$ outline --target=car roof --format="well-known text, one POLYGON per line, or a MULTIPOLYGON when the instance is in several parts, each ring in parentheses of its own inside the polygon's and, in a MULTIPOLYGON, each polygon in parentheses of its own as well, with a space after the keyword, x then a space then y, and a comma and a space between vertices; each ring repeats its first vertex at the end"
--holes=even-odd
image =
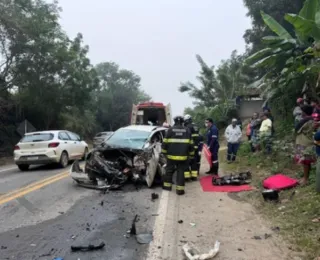
POLYGON ((48 130, 47 131, 43 131, 31 132, 25 133, 25 135, 42 134, 50 134, 48 133, 55 134, 61 132, 69 132, 73 133, 73 132, 66 130, 51 130, 53 131, 48 130))
POLYGON ((141 131, 150 132, 150 133, 157 130, 161 131, 162 130, 167 130, 167 128, 159 126, 142 125, 128 125, 130 126, 123 127, 120 129, 136 130, 141 131))

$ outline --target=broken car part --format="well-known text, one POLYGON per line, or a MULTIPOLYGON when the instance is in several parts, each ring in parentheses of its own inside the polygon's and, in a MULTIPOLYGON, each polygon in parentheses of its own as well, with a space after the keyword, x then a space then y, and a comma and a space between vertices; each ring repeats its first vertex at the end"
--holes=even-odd
POLYGON ((72 252, 81 251, 91 251, 98 250, 104 248, 105 244, 106 243, 102 242, 98 245, 93 245, 89 244, 88 246, 71 246, 71 248, 72 252))
POLYGON ((184 253, 188 260, 202 260, 211 259, 215 257, 218 254, 220 246, 220 242, 218 241, 216 241, 214 247, 208 252, 210 253, 201 254, 193 248, 191 248, 187 242, 182 248, 184 253))
POLYGON ((265 201, 269 201, 278 202, 279 200, 279 192, 276 190, 268 189, 270 190, 263 190, 262 193, 263 197, 265 201))
POLYGON ((213 177, 212 180, 212 184, 216 186, 231 185, 242 185, 251 183, 252 174, 248 171, 249 172, 243 172, 238 174, 232 175, 234 174, 224 176, 222 177, 213 177))

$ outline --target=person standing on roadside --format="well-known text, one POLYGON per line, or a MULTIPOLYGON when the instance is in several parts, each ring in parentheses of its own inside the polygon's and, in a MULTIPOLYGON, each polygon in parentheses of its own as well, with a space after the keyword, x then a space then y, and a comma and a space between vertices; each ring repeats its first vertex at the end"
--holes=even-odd
POLYGON ((167 160, 166 173, 163 179, 163 189, 170 191, 172 190, 172 178, 175 171, 177 171, 176 188, 176 194, 181 195, 185 194, 185 179, 184 175, 187 170, 188 172, 188 159, 190 156, 194 156, 194 147, 192 139, 190 130, 183 125, 184 121, 183 116, 176 116, 174 119, 174 126, 169 128, 163 141, 161 153, 164 154, 167 160))
POLYGON ((237 124, 237 119, 233 118, 235 119, 232 119, 232 123, 227 127, 225 133, 225 137, 227 141, 228 148, 227 155, 227 159, 228 163, 234 162, 236 158, 237 152, 239 148, 240 142, 242 136, 242 132, 240 128, 237 124))
POLYGON ((265 111, 262 118, 263 120, 261 124, 259 132, 260 136, 261 143, 262 143, 266 153, 269 154, 271 153, 272 139, 271 141, 272 136, 272 132, 273 126, 272 128, 273 123, 269 117, 269 113, 265 111))
POLYGON ((213 122, 212 118, 207 118, 205 121, 205 125, 207 129, 207 145, 210 151, 211 155, 212 165, 209 171, 205 173, 208 174, 218 175, 219 167, 218 155, 219 149, 220 147, 218 137, 219 139, 219 133, 218 129, 213 123, 213 122))
POLYGON ((296 104, 297 102, 297 106, 296 106, 293 111, 293 115, 295 120, 295 126, 301 121, 302 117, 302 112, 301 107, 302 107, 304 102, 302 98, 298 98, 296 104))
POLYGON ((317 131, 315 135, 314 136, 314 143, 316 147, 317 162, 316 165, 316 192, 319 193, 320 193, 320 131, 317 131))

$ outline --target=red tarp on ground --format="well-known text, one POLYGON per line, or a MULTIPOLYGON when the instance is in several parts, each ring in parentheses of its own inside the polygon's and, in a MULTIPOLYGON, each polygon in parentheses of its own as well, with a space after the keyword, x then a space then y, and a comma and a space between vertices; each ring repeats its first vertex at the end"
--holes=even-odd
POLYGON ((212 176, 206 176, 200 178, 200 183, 204 192, 234 192, 249 191, 253 189, 253 187, 249 185, 242 185, 238 186, 230 185, 218 186, 214 186, 212 183, 212 176))
POLYGON ((277 174, 266 178, 263 182, 263 186, 265 189, 282 190, 291 188, 296 186, 299 184, 298 180, 291 178, 282 174, 277 174))
POLYGON ((210 152, 208 147, 205 143, 203 146, 203 147, 205 158, 206 158, 208 162, 210 167, 212 167, 211 152, 210 152))

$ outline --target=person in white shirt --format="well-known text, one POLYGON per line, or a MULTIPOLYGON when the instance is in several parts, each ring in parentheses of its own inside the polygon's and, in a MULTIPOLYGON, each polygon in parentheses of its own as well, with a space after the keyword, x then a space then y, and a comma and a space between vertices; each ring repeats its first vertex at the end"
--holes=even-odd
POLYGON ((232 123, 228 126, 225 132, 225 137, 227 141, 228 145, 227 157, 227 161, 230 163, 235 161, 238 149, 239 149, 240 141, 242 136, 242 132, 240 128, 237 124, 237 122, 238 120, 234 118, 233 120, 232 118, 232 123))

